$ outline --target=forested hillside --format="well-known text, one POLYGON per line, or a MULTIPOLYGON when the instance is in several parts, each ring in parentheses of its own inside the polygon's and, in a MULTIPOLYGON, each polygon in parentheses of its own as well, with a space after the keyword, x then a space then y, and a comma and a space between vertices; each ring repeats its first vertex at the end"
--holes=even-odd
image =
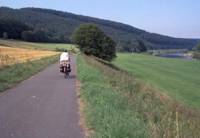
MULTIPOLYGON (((0 20, 14 20, 23 23, 32 29, 23 31, 21 39, 28 41, 51 42, 64 42, 71 43, 71 35, 75 29, 77 27, 81 24, 86 23, 94 23, 98 25, 103 31, 113 39, 114 39, 117 44, 118 51, 131 51, 141 43, 141 41, 150 49, 170 49, 185 48, 190 49, 194 47, 197 43, 198 39, 188 39, 174 38, 157 34, 147 32, 125 24, 106 20, 85 16, 64 12, 54 10, 35 8, 31 8, 13 9, 5 7, 0 7, 0 20)), ((0 36, 6 35, 7 32, 1 32, 0 36)), ((10 36, 5 36, 8 37, 10 36)))

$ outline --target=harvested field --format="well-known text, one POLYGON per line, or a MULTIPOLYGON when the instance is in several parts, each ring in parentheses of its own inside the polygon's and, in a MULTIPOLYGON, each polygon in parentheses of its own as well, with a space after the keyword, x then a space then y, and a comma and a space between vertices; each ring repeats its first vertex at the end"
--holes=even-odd
POLYGON ((58 52, 48 51, 34 50, 30 49, 16 48, 1 46, 0 44, 0 68, 4 66, 13 64, 25 62, 35 60, 40 59, 44 57, 52 56, 58 54, 58 52))

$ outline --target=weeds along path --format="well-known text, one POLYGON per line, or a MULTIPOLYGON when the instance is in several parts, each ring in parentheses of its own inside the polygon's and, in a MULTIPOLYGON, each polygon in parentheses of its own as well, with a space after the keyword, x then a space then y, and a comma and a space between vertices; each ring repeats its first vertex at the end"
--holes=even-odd
POLYGON ((92 127, 98 136, 101 133, 109 135, 114 137, 111 133, 116 131, 119 136, 122 132, 122 135, 128 137, 132 137, 136 135, 141 136, 134 127, 131 123, 134 123, 134 119, 139 120, 140 127, 144 125, 145 127, 140 129, 146 132, 145 133, 144 137, 151 137, 155 138, 166 137, 166 138, 173 137, 179 137, 183 138, 194 137, 200 137, 200 112, 194 109, 186 107, 164 95, 160 92, 149 86, 139 81, 132 76, 128 73, 117 68, 111 64, 99 60, 99 61, 93 59, 89 57, 84 56, 84 58, 79 57, 80 63, 79 67, 82 67, 82 72, 79 68, 79 77, 83 84, 82 90, 84 91, 83 97, 86 101, 87 105, 86 111, 89 112, 89 117, 92 118, 96 117, 94 120, 88 119, 92 127), (112 121, 107 121, 108 111, 112 121), (117 98, 117 101, 121 101, 121 103, 116 103, 112 100, 117 98), (120 114, 120 111, 131 113, 129 114, 120 114), (115 120, 115 116, 119 116, 118 115, 123 117, 115 120), (123 131, 123 127, 127 129, 127 131, 123 131), (108 131, 106 132, 102 132, 101 129, 108 131), (99 123, 96 119, 102 120, 99 123), (131 122, 125 125, 126 121, 131 122), (93 120, 96 124, 92 124, 93 120), (130 130, 134 133, 129 133, 130 130), (100 104, 103 102, 104 106, 100 104), (107 98, 108 94, 109 96, 108 100, 107 98), (107 99, 105 102, 104 99, 107 99), (85 70, 89 70, 89 72, 85 70), (95 89, 91 88, 95 87, 95 89), (95 98, 95 100, 91 99, 95 98), (126 104, 122 103, 125 102, 126 104), (120 121, 118 120, 123 119, 120 121))
POLYGON ((102 72, 95 67, 89 65, 84 58, 79 56, 78 61, 78 77, 81 82, 81 90, 80 94, 85 104, 84 113, 86 113, 86 121, 88 125, 89 129, 92 133, 91 137, 95 137, 100 138, 104 137, 117 138, 126 138, 139 137, 143 138, 148 136, 145 125, 142 121, 137 118, 137 114, 135 112, 131 111, 131 107, 129 106, 126 98, 121 96, 120 93, 115 92, 105 80, 103 76, 102 72))
POLYGON ((30 77, 43 69, 49 65, 54 63, 58 61, 58 55, 54 55, 56 56, 46 57, 39 60, 37 60, 21 63, 16 64, 7 66, 4 66, 4 67, 0 69, 0 92, 2 92, 9 88, 13 87, 13 86, 22 81, 30 77))

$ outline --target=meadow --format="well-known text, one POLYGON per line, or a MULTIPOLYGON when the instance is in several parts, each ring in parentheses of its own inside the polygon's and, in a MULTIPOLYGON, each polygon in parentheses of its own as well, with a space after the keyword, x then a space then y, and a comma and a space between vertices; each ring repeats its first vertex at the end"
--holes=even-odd
POLYGON ((200 106, 200 62, 196 60, 190 61, 185 60, 181 59, 174 59, 162 58, 148 55, 138 54, 118 54, 117 58, 113 63, 120 68, 123 69, 132 74, 137 78, 141 80, 162 92, 166 93, 168 95, 175 100, 177 100, 182 103, 189 106, 199 108, 200 106))

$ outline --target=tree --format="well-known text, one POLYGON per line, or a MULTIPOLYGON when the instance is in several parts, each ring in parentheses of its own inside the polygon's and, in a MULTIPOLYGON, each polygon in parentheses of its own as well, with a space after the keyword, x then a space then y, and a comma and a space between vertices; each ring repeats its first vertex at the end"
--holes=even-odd
POLYGON ((103 47, 101 47, 102 49, 100 54, 99 57, 105 60, 110 61, 114 58, 116 57, 116 43, 109 37, 104 37, 104 41, 103 39, 101 46, 103 47))
POLYGON ((8 39, 8 35, 7 32, 4 32, 3 35, 3 39, 8 39))
POLYGON ((198 43, 196 47, 196 50, 199 51, 200 51, 200 43, 198 43))
POLYGON ((139 52, 143 52, 147 51, 147 48, 145 44, 142 40, 138 40, 138 48, 139 52))
POLYGON ((106 36, 104 32, 95 25, 93 24, 82 24, 84 25, 80 25, 75 31, 72 36, 73 41, 77 44, 79 45, 80 50, 84 53, 88 55, 93 55, 102 59, 109 61, 116 57, 116 44, 110 37, 106 36))

